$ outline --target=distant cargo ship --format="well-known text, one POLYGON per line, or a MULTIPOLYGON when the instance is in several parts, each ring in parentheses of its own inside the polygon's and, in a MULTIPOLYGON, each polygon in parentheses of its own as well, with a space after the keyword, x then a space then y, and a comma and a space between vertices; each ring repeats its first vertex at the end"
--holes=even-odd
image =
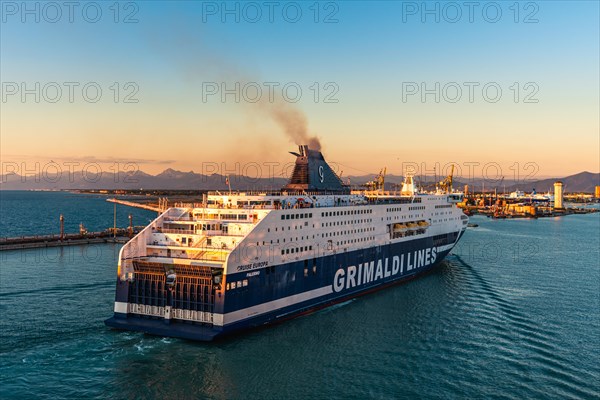
POLYGON ((554 196, 549 192, 543 194, 537 193, 534 188, 531 194, 526 194, 525 192, 518 190, 511 192, 507 198, 511 200, 527 201, 532 202, 554 202, 554 196))
POLYGON ((119 253, 114 316, 105 322, 110 327, 159 335, 206 341, 242 330, 287 319, 373 291, 426 272, 441 262, 456 244, 467 228, 468 219, 456 205, 462 198, 462 194, 452 192, 451 178, 437 193, 419 193, 411 176, 406 176, 401 191, 396 193, 379 190, 352 192, 334 172, 319 151, 300 146, 290 181, 281 191, 256 193, 209 193, 201 203, 167 210, 124 246, 119 253))

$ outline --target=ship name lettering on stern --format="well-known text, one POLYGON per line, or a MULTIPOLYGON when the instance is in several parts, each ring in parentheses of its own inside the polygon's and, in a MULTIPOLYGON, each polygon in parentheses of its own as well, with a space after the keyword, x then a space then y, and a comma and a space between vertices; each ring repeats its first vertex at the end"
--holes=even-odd
POLYGON ((268 261, 261 261, 263 262, 252 263, 238 266, 237 269, 238 273, 240 271, 243 271, 252 270, 252 269, 264 267, 268 265, 268 261))

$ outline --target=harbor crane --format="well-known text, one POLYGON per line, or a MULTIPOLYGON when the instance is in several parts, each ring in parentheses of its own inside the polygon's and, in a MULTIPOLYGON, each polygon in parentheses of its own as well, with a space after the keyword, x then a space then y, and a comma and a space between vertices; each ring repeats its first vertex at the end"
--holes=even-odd
POLYGON ((444 180, 439 182, 439 187, 443 192, 450 193, 452 192, 453 178, 454 168, 454 164, 452 164, 450 173, 444 180))
POLYGON ((366 184, 371 190, 375 191, 379 191, 383 192, 384 190, 385 180, 385 176, 387 171, 387 167, 385 167, 381 169, 379 174, 375 177, 373 181, 367 182, 367 184, 366 184))

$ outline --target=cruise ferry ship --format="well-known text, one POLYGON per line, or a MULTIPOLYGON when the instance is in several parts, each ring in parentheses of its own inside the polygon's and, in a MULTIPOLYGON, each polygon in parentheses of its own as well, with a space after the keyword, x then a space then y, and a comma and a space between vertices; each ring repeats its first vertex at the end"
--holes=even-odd
POLYGON ((406 176, 400 192, 385 192, 383 186, 375 190, 355 192, 345 185, 318 151, 300 145, 290 182, 278 192, 207 193, 201 202, 168 209, 125 245, 119 253, 114 314, 105 324, 113 328, 138 331, 157 335, 207 341, 239 331, 281 321, 368 293, 414 277, 435 267, 451 251, 467 228, 468 219, 456 205, 462 198, 462 194, 452 192, 451 179, 437 193, 420 193, 410 175, 406 176))

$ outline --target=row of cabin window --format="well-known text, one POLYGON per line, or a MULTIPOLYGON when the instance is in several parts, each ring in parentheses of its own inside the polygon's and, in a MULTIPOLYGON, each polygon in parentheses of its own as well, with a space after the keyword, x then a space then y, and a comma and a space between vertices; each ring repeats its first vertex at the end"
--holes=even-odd
POLYGON ((321 217, 341 216, 348 215, 370 214, 372 213, 372 209, 360 209, 358 210, 347 210, 343 211, 323 212, 321 213, 321 217))
POLYGON ((450 208, 453 206, 450 204, 448 205, 437 205, 435 206, 436 210, 438 208, 450 208))
MULTIPOLYGON (((408 219, 411 220, 417 218, 424 218, 424 214, 412 214, 408 215, 403 215, 397 216, 387 217, 386 221, 399 220, 404 220, 408 219)), ((382 216, 382 220, 383 222, 383 218, 382 216)))
POLYGON ((408 210, 423 210, 427 207, 423 206, 413 206, 408 208, 410 209, 408 210))
POLYGON ((345 241, 339 242, 335 242, 337 246, 351 244, 366 241, 371 241, 375 239, 374 237, 366 237, 362 238, 345 241))
MULTIPOLYGON (((223 226, 222 224, 203 224, 202 223, 201 228, 203 231, 212 230, 222 230, 223 226)), ((197 226, 200 227, 200 225, 197 226)))
POLYGON ((303 213, 299 214, 287 214, 281 215, 281 219, 284 220, 295 219, 312 218, 312 213, 303 213))
MULTIPOLYGON (((262 245, 274 244, 273 240, 271 238, 270 243, 268 243, 265 241, 262 242, 262 245)), ((290 242, 293 242, 294 240, 293 236, 292 238, 288 238, 290 242)), ((277 239, 276 244, 278 244, 280 243, 280 239, 277 239)), ((259 246, 261 245, 260 242, 256 242, 258 247, 259 246)), ((306 240, 310 239, 309 235, 307 235, 306 238, 306 240)), ((287 242, 286 241, 286 238, 283 238, 283 243, 287 242)), ((303 236, 302 235, 301 240, 305 240, 305 237, 303 236)), ((316 238, 315 237, 314 233, 312 236, 312 239, 316 238)), ((298 237, 296 237, 295 240, 298 241, 298 237)))
POLYGON ((223 220, 246 220, 248 219, 248 215, 246 214, 220 214, 220 218, 223 220))
POLYGON ((352 224, 368 223, 372 223, 372 219, 360 219, 362 220, 346 221, 339 221, 329 222, 323 223, 322 227, 336 226, 352 224))
POLYGON ((457 220, 460 218, 458 217, 453 217, 449 218, 439 219, 434 219, 431 221, 436 222, 447 222, 453 220, 457 220))
POLYGON ((194 219, 197 220, 204 219, 219 220, 217 219, 224 220, 248 220, 249 216, 246 214, 194 214, 194 219))
POLYGON ((226 290, 234 289, 248 286, 248 280, 246 279, 242 281, 240 281, 228 283, 226 285, 226 290))
POLYGON ((385 210, 388 212, 397 212, 401 211, 401 207, 396 207, 398 208, 389 208, 385 210))
MULTIPOLYGON (((294 240, 293 236, 292 238, 288 238, 290 242, 293 242, 294 240)), ((286 242, 286 238, 283 238, 283 243, 285 243, 286 242)), ((307 241, 309 239, 310 239, 309 235, 306 236, 307 241)), ((266 241, 262 241, 263 245, 266 245, 266 241)), ((306 238, 302 235, 301 240, 303 240, 306 238)), ((278 238, 276 243, 280 243, 280 238, 279 240, 278 238)), ((273 244, 273 240, 270 240, 270 244, 273 244)), ((315 237, 314 233, 312 236, 313 240, 315 237)), ((257 246, 261 245, 259 243, 261 242, 257 242, 257 246)), ((298 241, 298 237, 296 237, 295 240, 298 241)))
POLYGON ((376 230, 374 229, 376 228, 372 227, 371 228, 352 230, 354 231, 348 231, 330 232, 321 234, 321 237, 329 237, 343 235, 360 233, 365 232, 370 232, 376 230))
MULTIPOLYGON (((303 229, 303 226, 301 225, 294 225, 296 231, 298 228, 303 229)), ((285 231, 285 227, 283 227, 282 226, 281 231, 285 231)), ((307 223, 306 221, 304 226, 308 226, 308 221, 307 223)), ((292 227, 288 226, 288 230, 291 230, 291 228, 292 227)), ((277 226, 275 229, 276 233, 278 230, 277 226)), ((270 228, 268 228, 268 232, 270 232, 270 228)), ((314 229, 314 225, 313 223, 313 227, 314 229)))
POLYGON ((312 251, 312 245, 310 246, 306 246, 298 248, 284 249, 281 250, 281 255, 298 253, 306 251, 312 251))

